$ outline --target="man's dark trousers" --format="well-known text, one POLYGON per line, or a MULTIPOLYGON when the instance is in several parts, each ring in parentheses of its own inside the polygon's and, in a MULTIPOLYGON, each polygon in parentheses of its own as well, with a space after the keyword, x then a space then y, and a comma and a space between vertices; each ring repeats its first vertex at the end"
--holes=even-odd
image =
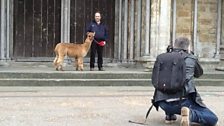
POLYGON ((102 56, 103 50, 103 46, 99 46, 95 41, 93 41, 91 47, 91 49, 90 54, 91 52, 90 57, 90 68, 94 68, 95 60, 96 52, 98 56, 98 62, 97 60, 98 64, 98 67, 99 69, 102 68, 103 60, 102 56))

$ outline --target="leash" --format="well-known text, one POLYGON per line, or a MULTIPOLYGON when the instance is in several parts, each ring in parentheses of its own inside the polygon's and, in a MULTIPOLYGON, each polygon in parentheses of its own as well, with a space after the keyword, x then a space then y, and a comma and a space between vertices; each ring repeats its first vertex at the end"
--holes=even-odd
POLYGON ((99 42, 95 40, 97 39, 93 39, 93 40, 97 45, 101 46, 105 46, 106 42, 105 41, 101 41, 99 42))
POLYGON ((129 120, 129 123, 132 123, 142 125, 149 125, 145 123, 147 122, 141 123, 142 122, 137 122, 129 120))
POLYGON ((99 44, 98 41, 97 42, 95 38, 92 40, 97 44, 99 44))
POLYGON ((153 106, 153 103, 148 110, 146 114, 145 121, 143 122, 138 122, 130 120, 127 122, 132 123, 142 125, 150 125, 146 123, 146 121, 151 110, 152 110, 153 106))

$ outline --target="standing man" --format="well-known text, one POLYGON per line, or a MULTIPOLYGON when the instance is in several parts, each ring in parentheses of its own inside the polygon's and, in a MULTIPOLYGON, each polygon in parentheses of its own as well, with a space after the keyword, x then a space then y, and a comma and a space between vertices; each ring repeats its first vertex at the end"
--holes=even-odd
MULTIPOLYGON (((175 40, 174 47, 169 53, 181 54, 184 58, 185 66, 185 70, 186 75, 184 78, 183 88, 181 85, 181 89, 176 91, 177 92, 170 93, 172 92, 168 93, 166 90, 161 90, 158 88, 156 89, 153 97, 154 101, 153 100, 154 105, 158 110, 158 106, 159 107, 163 109, 165 113, 165 122, 167 123, 171 123, 177 120, 176 114, 182 116, 181 124, 179 125, 184 126, 190 126, 192 122, 193 123, 197 123, 201 126, 215 126, 218 120, 217 116, 208 108, 205 105, 202 101, 202 100, 195 86, 194 77, 198 78, 199 77, 203 74, 203 70, 198 62, 198 61, 197 57, 192 54, 188 52, 189 43, 190 43, 188 39, 184 37, 180 37, 175 40)), ((164 70, 168 70, 167 66, 166 68, 164 61, 159 67, 158 71, 160 72, 164 70)), ((168 83, 163 82, 163 88, 165 89, 168 83)), ((174 62, 173 61, 172 67, 177 66, 178 63, 174 62)), ((162 79, 168 78, 169 75, 164 75, 162 79)), ((160 83, 159 79, 158 81, 155 81, 155 83, 160 83)), ((153 68, 158 68, 156 64, 153 68)), ((177 75, 181 75, 181 73, 177 73, 177 75)), ((177 79, 175 82, 179 82, 177 79)), ((156 75, 155 77, 159 74, 153 74, 156 75)), ((157 72, 156 70, 155 73, 157 72)))
POLYGON ((87 28, 87 32, 95 32, 95 36, 91 46, 90 57, 90 71, 92 71, 94 70, 95 58, 96 52, 98 56, 98 70, 100 71, 104 71, 103 64, 103 47, 105 46, 106 42, 107 38, 108 40, 107 28, 105 24, 101 21, 101 16, 100 12, 96 12, 95 15, 95 20, 94 20, 89 24, 87 28))

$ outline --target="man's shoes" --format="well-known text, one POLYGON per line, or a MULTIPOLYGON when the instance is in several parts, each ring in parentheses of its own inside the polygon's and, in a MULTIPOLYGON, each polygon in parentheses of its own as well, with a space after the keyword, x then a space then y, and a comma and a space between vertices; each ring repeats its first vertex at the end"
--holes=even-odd
POLYGON ((104 71, 106 70, 102 67, 98 69, 100 70, 98 71, 104 71))
POLYGON ((166 115, 165 119, 165 123, 168 124, 174 123, 177 119, 177 116, 175 115, 166 115))
POLYGON ((90 71, 94 71, 94 68, 90 68, 90 71))
POLYGON ((181 110, 181 114, 182 118, 181 119, 180 126, 190 126, 190 120, 189 115, 190 117, 190 112, 189 108, 185 107, 182 107, 181 110))

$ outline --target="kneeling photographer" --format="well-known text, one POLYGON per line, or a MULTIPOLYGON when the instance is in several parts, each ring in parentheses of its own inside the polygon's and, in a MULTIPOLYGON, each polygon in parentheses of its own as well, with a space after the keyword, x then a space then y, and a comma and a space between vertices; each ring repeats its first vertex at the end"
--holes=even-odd
POLYGON ((165 123, 171 123, 177 120, 176 114, 182 116, 180 124, 182 126, 189 126, 193 123, 196 123, 202 126, 215 126, 218 120, 217 116, 209 109, 205 105, 196 89, 195 84, 194 77, 198 78, 203 74, 203 70, 200 65, 196 56, 194 56, 192 52, 188 51, 188 47, 191 45, 188 39, 184 37, 180 37, 175 40, 174 47, 167 47, 167 53, 164 53, 158 56, 153 69, 152 80, 153 85, 155 88, 153 99, 153 105, 158 109, 159 107, 164 110, 165 114, 165 123))

